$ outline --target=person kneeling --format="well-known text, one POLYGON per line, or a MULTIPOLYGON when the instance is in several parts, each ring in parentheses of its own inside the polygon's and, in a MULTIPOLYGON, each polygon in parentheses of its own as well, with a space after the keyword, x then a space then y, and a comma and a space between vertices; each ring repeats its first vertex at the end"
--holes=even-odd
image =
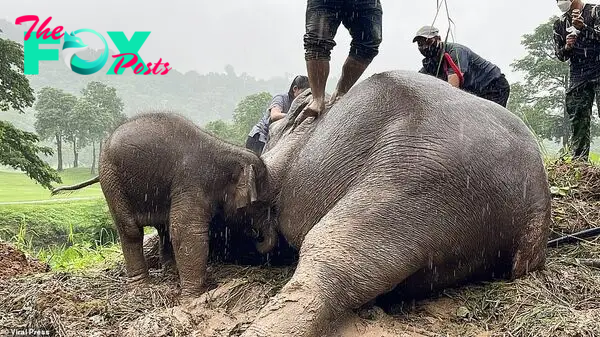
POLYGON ((260 156, 268 139, 269 128, 269 124, 285 117, 289 110, 294 99, 304 91, 309 88, 309 82, 307 76, 298 75, 291 83, 288 93, 278 94, 273 97, 264 115, 251 130, 246 141, 246 147, 254 152, 260 156))

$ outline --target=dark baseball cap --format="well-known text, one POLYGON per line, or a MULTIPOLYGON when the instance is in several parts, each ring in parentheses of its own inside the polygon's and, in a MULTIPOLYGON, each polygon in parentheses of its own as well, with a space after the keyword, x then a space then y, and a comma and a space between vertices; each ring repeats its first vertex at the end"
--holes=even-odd
POLYGON ((426 38, 426 39, 434 37, 439 35, 439 30, 436 28, 432 26, 422 26, 417 32, 413 40, 413 44, 420 37, 426 38))

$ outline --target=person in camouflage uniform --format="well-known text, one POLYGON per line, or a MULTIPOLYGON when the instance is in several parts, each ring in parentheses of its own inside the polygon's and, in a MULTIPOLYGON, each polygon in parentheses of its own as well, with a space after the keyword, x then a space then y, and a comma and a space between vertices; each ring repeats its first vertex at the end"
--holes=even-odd
POLYGON ((592 109, 595 98, 600 109, 600 5, 585 4, 580 0, 561 0, 556 3, 564 13, 559 19, 554 22, 554 40, 555 54, 560 61, 570 61, 570 83, 566 92, 565 103, 571 126, 570 146, 572 151, 573 159, 587 161, 589 157, 590 144, 591 140, 590 133, 592 109))

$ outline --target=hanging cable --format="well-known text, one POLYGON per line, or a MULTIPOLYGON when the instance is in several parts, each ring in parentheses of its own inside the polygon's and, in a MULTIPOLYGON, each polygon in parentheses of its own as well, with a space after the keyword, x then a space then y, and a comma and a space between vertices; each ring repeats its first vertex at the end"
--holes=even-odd
MULTIPOLYGON (((444 41, 444 49, 448 42, 448 38, 451 36, 453 42, 455 42, 455 35, 452 29, 453 26, 455 31, 456 26, 449 13, 449 9, 447 4, 447 0, 436 0, 436 5, 437 9, 431 26, 434 26, 436 22, 440 12, 442 6, 444 4, 448 22, 448 27, 444 41)), ((439 74, 443 60, 443 58, 440 58, 437 68, 436 77, 440 75, 439 74)), ((460 69, 460 61, 457 54, 457 60, 458 66, 460 69)))

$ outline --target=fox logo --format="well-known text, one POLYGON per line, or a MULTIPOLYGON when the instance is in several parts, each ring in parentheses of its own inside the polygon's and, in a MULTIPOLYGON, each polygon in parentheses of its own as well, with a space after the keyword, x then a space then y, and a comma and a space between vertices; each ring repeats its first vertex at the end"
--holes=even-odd
POLYGON ((81 29, 70 33, 65 32, 62 50, 64 61, 68 68, 79 74, 86 75, 92 74, 98 71, 106 64, 108 57, 108 46, 106 41, 103 36, 90 29, 81 29), (80 58, 75 54, 80 51, 88 49, 88 47, 81 38, 75 35, 81 32, 86 32, 91 33, 99 37, 104 44, 104 50, 100 57, 93 61, 87 61, 80 58))
POLYGON ((83 50, 87 49, 89 47, 85 44, 84 44, 81 38, 77 37, 72 33, 71 34, 65 33, 64 36, 64 43, 62 49, 62 53, 64 61, 68 68, 72 70, 71 62, 76 53, 83 50))

